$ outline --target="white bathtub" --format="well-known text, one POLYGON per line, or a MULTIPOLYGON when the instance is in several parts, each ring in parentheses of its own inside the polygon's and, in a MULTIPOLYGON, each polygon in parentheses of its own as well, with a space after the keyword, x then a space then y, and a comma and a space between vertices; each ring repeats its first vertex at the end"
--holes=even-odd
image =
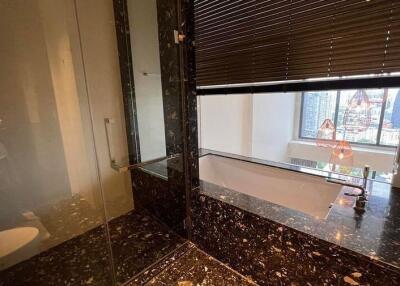
POLYGON ((341 190, 341 186, 332 184, 326 183, 324 178, 295 172, 244 161, 213 155, 207 155, 200 158, 200 179, 239 192, 314 216, 320 218, 325 218, 329 211, 330 204, 334 202, 341 190))

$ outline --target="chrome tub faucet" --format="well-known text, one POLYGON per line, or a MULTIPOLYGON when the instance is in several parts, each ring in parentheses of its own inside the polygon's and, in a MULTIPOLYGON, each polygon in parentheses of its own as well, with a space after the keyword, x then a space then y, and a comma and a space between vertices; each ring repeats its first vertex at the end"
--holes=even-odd
POLYGON ((363 180, 362 185, 350 183, 345 180, 329 178, 326 179, 327 182, 337 184, 354 188, 359 189, 361 192, 357 194, 345 192, 344 195, 357 197, 355 202, 354 209, 358 212, 363 213, 365 210, 366 205, 367 201, 367 195, 366 191, 369 173, 371 168, 367 165, 365 165, 363 171, 363 180))

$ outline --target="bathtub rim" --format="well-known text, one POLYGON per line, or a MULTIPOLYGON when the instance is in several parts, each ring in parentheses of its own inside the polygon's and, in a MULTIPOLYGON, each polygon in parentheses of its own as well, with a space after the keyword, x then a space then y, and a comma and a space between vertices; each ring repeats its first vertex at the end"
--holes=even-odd
MULTIPOLYGON (((284 209, 289 212, 293 213, 299 213, 304 216, 307 216, 313 219, 322 220, 327 220, 330 214, 334 204, 336 204, 344 190, 343 186, 335 185, 339 188, 337 194, 334 199, 327 208, 327 213, 323 216, 319 217, 305 211, 299 210, 286 205, 275 202, 249 194, 248 193, 233 189, 229 187, 225 186, 212 182, 202 179, 199 175, 200 183, 200 188, 204 187, 204 182, 207 185, 212 185, 222 189, 227 190, 230 192, 237 193, 242 195, 247 196, 259 201, 264 201, 270 204, 284 209)), ((325 183, 332 184, 328 182, 324 182, 324 177, 316 175, 312 178, 321 179, 321 184, 325 183)), ((217 155, 214 157, 218 157, 228 159, 235 160, 237 159, 226 156, 217 155)), ((291 170, 299 174, 305 176, 310 175, 303 172, 291 170)), ((237 161, 250 164, 254 162, 243 160, 238 159, 237 161)), ((263 167, 270 167, 274 169, 276 167, 263 164, 256 164, 263 167)), ((200 157, 212 156, 216 154, 207 154, 200 157)), ((279 170, 286 171, 291 171, 284 168, 278 168, 279 170)), ((220 199, 214 196, 214 199, 220 200, 220 199)))
MULTIPOLYGON (((335 179, 339 179, 353 182, 362 184, 362 178, 350 175, 347 175, 334 172, 330 172, 316 169, 308 167, 299 166, 292 164, 288 163, 278 162, 250 157, 245 156, 231 153, 227 153, 208 149, 200 149, 199 154, 199 159, 208 155, 215 156, 223 157, 224 158, 238 160, 243 162, 252 163, 268 167, 281 169, 282 170, 289 171, 321 178, 326 179, 331 178, 335 179), (299 168, 307 170, 310 170, 310 172, 306 172, 302 170, 299 170, 299 168)), ((367 185, 369 184, 368 182, 376 182, 384 184, 391 185, 391 183, 368 178, 367 181, 367 185)))

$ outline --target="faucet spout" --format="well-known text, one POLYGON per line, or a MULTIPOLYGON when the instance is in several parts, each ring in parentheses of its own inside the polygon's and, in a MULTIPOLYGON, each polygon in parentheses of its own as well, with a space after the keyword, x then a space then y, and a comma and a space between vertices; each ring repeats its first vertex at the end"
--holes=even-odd
POLYGON ((351 183, 344 180, 329 178, 326 179, 327 182, 337 184, 344 186, 346 186, 358 189, 361 191, 359 194, 348 193, 344 193, 344 195, 357 197, 354 207, 354 208, 357 212, 362 213, 365 211, 365 207, 367 202, 367 196, 366 191, 369 173, 371 168, 367 165, 366 165, 363 170, 363 180, 362 185, 356 184, 351 183))
POLYGON ((355 188, 360 190, 361 192, 358 194, 345 193, 345 195, 350 196, 365 196, 365 191, 364 184, 362 185, 355 184, 348 182, 344 180, 329 178, 328 178, 325 180, 329 183, 337 184, 340 185, 355 188))

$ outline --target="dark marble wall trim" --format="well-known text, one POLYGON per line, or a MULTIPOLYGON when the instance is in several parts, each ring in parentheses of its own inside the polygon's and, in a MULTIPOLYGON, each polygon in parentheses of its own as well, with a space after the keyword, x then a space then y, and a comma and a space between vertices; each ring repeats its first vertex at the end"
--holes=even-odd
POLYGON ((178 14, 177 2, 174 0, 157 0, 157 14, 158 26, 159 44, 160 58, 161 80, 164 115, 166 147, 166 151, 167 155, 171 155, 179 153, 183 154, 183 141, 182 128, 183 124, 181 107, 180 66, 180 62, 179 45, 175 44, 174 30, 178 30, 178 14))
POLYGON ((195 188, 199 186, 199 169, 198 160, 199 156, 198 145, 197 105, 196 82, 195 47, 194 16, 194 1, 188 0, 182 0, 181 10, 182 20, 181 24, 182 32, 185 36, 185 39, 183 47, 183 68, 185 108, 186 116, 184 124, 187 131, 184 143, 188 145, 188 161, 190 168, 190 172, 191 188, 195 188))
MULTIPOLYGON (((191 191, 198 186, 199 182, 198 155, 197 117, 196 81, 195 80, 195 59, 194 46, 195 42, 194 37, 194 2, 189 0, 178 0, 179 14, 178 13, 179 29, 179 33, 185 36, 180 46, 181 70, 181 74, 182 110, 183 117, 184 147, 185 181, 186 197, 190 198, 191 191)), ((187 217, 186 222, 187 229, 189 240, 191 237, 192 224, 191 219, 191 207, 189 198, 186 202, 187 217)))
MULTIPOLYGON (((179 33, 185 36, 184 41, 182 42, 180 50, 182 62, 181 71, 183 80, 182 85, 183 102, 182 103, 183 108, 184 130, 184 153, 186 176, 185 186, 187 198, 191 198, 191 191, 199 186, 199 167, 197 113, 196 79, 195 56, 194 10, 194 1, 188 0, 178 0, 180 11, 179 16, 180 28, 179 33)), ((187 218, 186 223, 188 227, 188 237, 191 238, 192 223, 191 204, 189 199, 187 201, 187 218)))
POLYGON ((185 181, 186 176, 185 167, 185 156, 183 123, 184 119, 182 105, 182 98, 183 94, 181 88, 181 62, 180 45, 175 42, 174 31, 179 31, 179 15, 178 2, 175 0, 157 0, 157 12, 159 43, 162 94, 164 115, 166 150, 167 155, 179 155, 176 159, 167 161, 168 184, 168 189, 171 194, 167 199, 166 204, 176 207, 169 210, 171 214, 175 214, 173 219, 165 222, 168 225, 174 225, 176 231, 186 237, 185 220, 186 222, 186 204, 187 198, 186 194, 185 181))
POLYGON ((131 164, 141 162, 139 134, 137 118, 135 94, 133 70, 133 62, 132 58, 128 16, 127 7, 127 0, 113 0, 116 33, 120 68, 120 73, 124 106, 124 110, 126 126, 126 131, 129 155, 129 160, 131 164))

